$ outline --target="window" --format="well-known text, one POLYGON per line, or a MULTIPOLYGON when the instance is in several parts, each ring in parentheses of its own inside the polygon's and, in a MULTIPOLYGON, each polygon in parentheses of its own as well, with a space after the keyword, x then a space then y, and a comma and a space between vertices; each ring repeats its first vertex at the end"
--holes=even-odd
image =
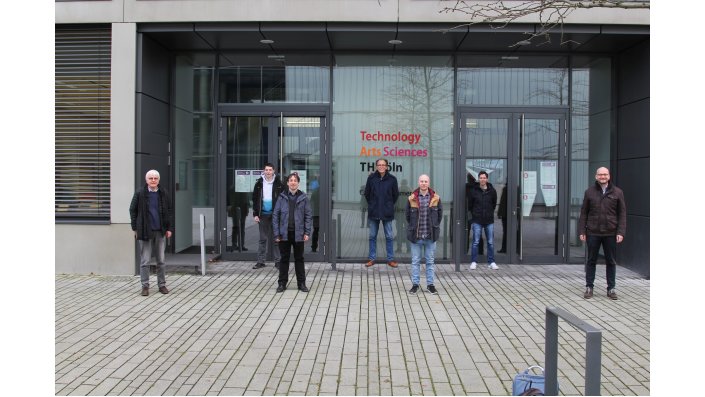
POLYGON ((72 222, 81 221, 110 222, 110 103, 111 31, 108 26, 79 27, 57 26, 55 30, 55 218, 57 222, 72 222))

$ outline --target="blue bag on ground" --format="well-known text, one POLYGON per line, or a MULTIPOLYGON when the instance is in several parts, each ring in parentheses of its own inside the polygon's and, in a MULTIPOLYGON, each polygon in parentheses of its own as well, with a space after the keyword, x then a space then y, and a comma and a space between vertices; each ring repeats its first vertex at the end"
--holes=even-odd
POLYGON ((544 395, 545 391, 545 382, 544 369, 539 366, 531 366, 515 376, 513 381, 512 390, 512 395, 516 396, 527 395, 544 395), (541 373, 539 374, 530 373, 531 369, 540 369, 541 373))

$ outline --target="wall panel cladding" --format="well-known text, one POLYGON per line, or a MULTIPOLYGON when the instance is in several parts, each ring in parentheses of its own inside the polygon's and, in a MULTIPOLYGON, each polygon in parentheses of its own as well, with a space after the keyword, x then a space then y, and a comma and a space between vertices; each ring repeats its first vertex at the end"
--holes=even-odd
MULTIPOLYGON (((638 273, 647 278, 650 278, 650 218, 638 216, 627 216, 627 235, 622 243, 618 245, 617 258, 618 264, 638 273)), ((617 287, 619 288, 619 273, 618 275, 617 287)), ((604 263, 601 259, 598 264, 604 263)))
POLYGON ((152 40, 141 34, 142 51, 141 52, 142 58, 141 73, 139 73, 137 90, 143 94, 164 102, 169 102, 170 70, 170 55, 164 48, 158 45, 152 40))
POLYGON ((625 105, 618 108, 617 124, 619 133, 617 139, 619 157, 623 159, 646 157, 650 157, 650 98, 641 100, 625 105))
POLYGON ((631 49, 620 54, 618 58, 618 76, 617 76, 619 95, 617 106, 620 106, 634 102, 640 101, 646 98, 650 97, 650 40, 647 40, 631 49))

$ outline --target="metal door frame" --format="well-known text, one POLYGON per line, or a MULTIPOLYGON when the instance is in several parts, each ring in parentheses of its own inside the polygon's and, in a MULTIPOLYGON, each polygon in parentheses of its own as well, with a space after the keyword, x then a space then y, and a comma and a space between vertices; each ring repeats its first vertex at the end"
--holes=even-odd
MULTIPOLYGON (((215 221, 214 230, 215 248, 222 256, 227 245, 227 219, 226 204, 227 184, 225 140, 226 140, 225 118, 234 117, 266 117, 270 119, 268 131, 270 135, 268 149, 268 160, 278 164, 277 154, 279 150, 276 143, 279 132, 278 124, 271 120, 283 117, 320 117, 324 120, 321 127, 320 164, 321 171, 319 180, 320 188, 319 212, 320 216, 319 231, 319 252, 305 252, 306 259, 314 262, 323 261, 329 261, 331 247, 329 243, 330 236, 331 190, 325 187, 331 186, 331 173, 323 170, 331 170, 331 137, 329 124, 330 116, 330 105, 283 104, 219 104, 215 116, 217 133, 214 138, 216 151, 215 156, 215 208, 214 215, 215 221)), ((236 255, 246 260, 251 261, 256 259, 256 252, 249 252, 236 255)))
POLYGON ((458 149, 455 155, 457 163, 454 167, 456 174, 454 190, 454 200, 458 204, 453 219, 455 235, 459 237, 454 245, 454 252, 456 259, 456 270, 460 270, 460 263, 468 262, 464 243, 468 237, 465 225, 465 156, 464 149, 465 141, 464 120, 468 118, 504 118, 508 120, 507 141, 507 178, 508 189, 507 208, 521 211, 517 198, 517 187, 521 182, 519 173, 511 170, 520 170, 521 162, 521 135, 519 129, 524 127, 519 122, 523 118, 542 119, 558 119, 560 125, 558 159, 558 181, 560 189, 558 195, 558 255, 527 257, 516 253, 517 240, 516 235, 519 222, 515 216, 510 216, 508 220, 508 232, 507 257, 509 263, 537 262, 542 263, 567 263, 569 254, 567 233, 569 224, 569 176, 570 172, 569 149, 569 108, 565 106, 458 106, 456 145, 458 149))

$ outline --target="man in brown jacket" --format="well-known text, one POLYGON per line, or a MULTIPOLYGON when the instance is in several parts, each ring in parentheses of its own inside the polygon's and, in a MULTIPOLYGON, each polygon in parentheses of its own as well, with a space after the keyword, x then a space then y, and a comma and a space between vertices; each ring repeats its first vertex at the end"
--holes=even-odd
POLYGON ((606 264, 607 295, 610 299, 617 300, 616 288, 616 246, 623 241, 626 231, 626 209, 623 191, 611 183, 609 171, 606 167, 599 167, 596 172, 596 183, 585 191, 578 224, 578 233, 581 241, 587 241, 586 288, 583 298, 588 299, 593 296, 593 291, 597 258, 601 245, 604 252, 606 264))

